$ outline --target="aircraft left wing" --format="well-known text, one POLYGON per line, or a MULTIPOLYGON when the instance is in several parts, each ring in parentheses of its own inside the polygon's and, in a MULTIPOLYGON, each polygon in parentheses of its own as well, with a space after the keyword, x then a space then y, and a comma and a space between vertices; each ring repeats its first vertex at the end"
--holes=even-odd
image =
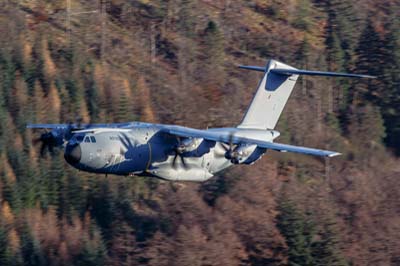
POLYGON ((169 134, 182 137, 195 138, 202 138, 208 140, 219 142, 229 143, 231 141, 235 144, 241 144, 256 145, 261 148, 265 148, 282 152, 290 152, 306 154, 318 156, 328 157, 332 157, 337 156, 342 154, 334 151, 323 150, 299 146, 277 143, 263 140, 255 139, 248 138, 240 136, 235 136, 235 131, 230 129, 225 131, 201 130, 172 125, 170 126, 166 126, 161 130, 169 134))
POLYGON ((76 130, 82 129, 97 128, 121 128, 128 127, 132 124, 130 123, 118 123, 98 124, 84 124, 71 123, 67 124, 27 124, 26 128, 35 129, 68 129, 68 128, 76 130))
POLYGON ((69 125, 67 124, 27 124, 26 128, 33 129, 53 129, 68 128, 69 125))

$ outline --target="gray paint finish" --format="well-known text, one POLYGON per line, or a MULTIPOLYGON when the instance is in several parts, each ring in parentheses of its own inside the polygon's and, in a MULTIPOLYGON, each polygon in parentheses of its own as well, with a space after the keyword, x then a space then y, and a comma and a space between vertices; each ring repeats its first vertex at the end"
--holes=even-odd
POLYGON ((134 122, 123 123, 79 125, 75 124, 29 124, 27 128, 39 128, 52 129, 49 133, 42 134, 41 140, 55 146, 65 145, 65 160, 74 167, 83 171, 105 174, 154 176, 162 179, 176 181, 192 181, 201 182, 207 180, 217 173, 235 164, 252 164, 261 158, 268 149, 283 152, 291 152, 330 157, 340 155, 336 152, 277 143, 273 141, 281 134, 274 129, 297 80, 299 74, 326 76, 363 77, 371 78, 365 75, 300 70, 274 60, 270 60, 266 67, 241 66, 245 69, 264 72, 254 97, 239 127, 225 128, 197 129, 174 125, 169 125, 134 122))

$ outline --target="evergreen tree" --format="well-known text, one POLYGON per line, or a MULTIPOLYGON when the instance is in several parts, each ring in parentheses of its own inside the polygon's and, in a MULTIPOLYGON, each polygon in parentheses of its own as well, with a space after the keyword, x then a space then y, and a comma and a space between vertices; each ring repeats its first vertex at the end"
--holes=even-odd
POLYGON ((9 108, 11 104, 10 100, 12 99, 11 91, 12 93, 12 88, 14 85, 16 75, 15 74, 16 70, 16 66, 12 60, 9 55, 5 55, 1 53, 0 54, 0 79, 2 86, 1 85, 2 93, 2 100, 0 101, 4 101, 4 106, 8 108, 9 108))
POLYGON ((93 185, 88 194, 88 201, 90 208, 91 212, 91 216, 96 220, 97 224, 100 228, 104 237, 106 244, 107 245, 113 236, 113 229, 112 225, 115 218, 115 213, 114 198, 112 193, 110 189, 110 185, 108 181, 96 181, 93 185))
POLYGON ((21 242, 21 253, 23 260, 24 265, 29 266, 34 266, 45 265, 44 263, 44 259, 41 253, 39 243, 38 244, 35 238, 33 237, 27 224, 23 224, 20 234, 21 242))
MULTIPOLYGON (((12 265, 13 257, 11 251, 9 247, 7 230, 0 224, 0 265, 5 266, 12 265)), ((1 218, 0 216, 0 220, 1 222, 1 218)))
POLYGON ((119 100, 117 104, 118 106, 117 110, 115 114, 115 122, 126 122, 130 120, 128 117, 131 117, 132 110, 131 107, 132 106, 124 90, 121 90, 120 94, 119 95, 119 100))
POLYGON ((83 247, 76 257, 74 259, 74 265, 79 266, 99 266, 106 265, 106 255, 104 247, 100 243, 97 247, 94 243, 87 241, 85 241, 83 247))
MULTIPOLYGON (((302 42, 301 43, 299 49, 297 50, 295 55, 296 63, 301 69, 309 69, 309 62, 310 58, 311 48, 310 44, 308 40, 307 35, 305 35, 302 42)), ((305 95, 307 91, 307 87, 306 76, 302 76, 300 80, 299 79, 302 90, 304 96, 305 95)))
POLYGON ((224 39, 218 25, 213 21, 209 21, 204 31, 204 52, 203 50, 204 61, 203 59, 204 65, 200 69, 199 73, 201 73, 200 78, 202 84, 205 88, 209 90, 207 94, 211 94, 210 97, 217 96, 219 89, 224 86, 225 79, 224 66, 225 51, 224 50, 224 39))
POLYGON ((100 112, 98 104, 99 104, 98 87, 96 84, 94 77, 94 66, 92 62, 89 62, 86 67, 85 70, 84 84, 85 88, 85 97, 87 104, 91 122, 95 122, 99 120, 99 116, 100 112))
POLYGON ((308 0, 300 0, 297 5, 295 17, 293 21, 293 26, 301 30, 308 31, 312 27, 312 23, 310 13, 311 13, 312 3, 308 0))
POLYGON ((281 200, 278 210, 280 212, 277 218, 277 226, 282 234, 285 238, 288 248, 288 265, 296 266, 305 265, 314 265, 314 260, 312 256, 312 252, 311 247, 313 235, 314 228, 311 222, 306 220, 307 218, 297 210, 293 203, 288 200, 283 199, 285 200, 281 200))
POLYGON ((400 131, 400 112, 398 108, 400 105, 400 29, 399 31, 400 22, 397 17, 393 17, 386 26, 388 30, 385 37, 384 48, 385 64, 381 67, 384 67, 384 72, 383 77, 385 85, 384 86, 385 91, 381 94, 381 106, 385 106, 382 110, 383 117, 385 120, 385 124, 387 131, 387 136, 385 140, 388 146, 396 149, 396 153, 400 155, 400 141, 399 137, 400 131))
POLYGON ((314 258, 315 264, 321 266, 325 265, 334 266, 348 266, 347 262, 341 253, 339 243, 338 233, 335 229, 335 224, 333 220, 326 222, 323 226, 322 232, 320 234, 320 240, 315 242, 312 246, 312 253, 314 258))
MULTIPOLYGON (((372 14, 367 19, 365 27, 360 37, 358 45, 355 51, 356 51, 357 60, 356 63, 356 68, 359 73, 362 73, 376 76, 381 78, 383 75, 383 67, 382 67, 385 63, 383 55, 382 45, 382 41, 373 24, 372 19, 372 14)), ((368 100, 376 102, 379 94, 383 89, 383 85, 379 78, 375 80, 367 79, 369 80, 360 81, 354 90, 354 93, 358 93, 362 97, 368 100)), ((356 96, 354 96, 353 99, 358 100, 356 96)))
POLYGON ((194 16, 193 11, 196 7, 196 2, 192 0, 180 0, 178 16, 179 17, 178 30, 181 35, 181 37, 178 44, 179 48, 178 53, 178 64, 180 76, 181 85, 184 90, 188 89, 189 84, 189 80, 193 81, 195 74, 198 69, 196 65, 197 63, 198 48, 195 41, 196 33, 196 16, 194 16))
POLYGON ((378 154, 379 149, 382 149, 381 145, 386 133, 385 132, 384 122, 379 108, 369 104, 365 106, 352 106, 349 113, 349 125, 348 127, 349 137, 353 146, 353 150, 359 161, 365 164, 360 166, 366 166, 370 159, 374 157, 378 154), (365 136, 369 136, 366 140, 365 136))
POLYGON ((84 215, 86 204, 86 194, 82 186, 82 178, 83 177, 77 176, 73 173, 69 172, 68 174, 67 172, 66 190, 65 195, 67 208, 69 209, 68 213, 73 214, 73 211, 76 212, 82 216, 84 215))

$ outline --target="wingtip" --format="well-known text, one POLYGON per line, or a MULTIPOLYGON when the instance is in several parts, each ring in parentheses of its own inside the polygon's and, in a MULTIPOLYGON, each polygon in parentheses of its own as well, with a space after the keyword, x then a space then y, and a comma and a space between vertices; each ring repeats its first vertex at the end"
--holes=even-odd
POLYGON ((335 153, 328 154, 329 159, 330 158, 342 155, 342 154, 338 152, 333 152, 335 153))

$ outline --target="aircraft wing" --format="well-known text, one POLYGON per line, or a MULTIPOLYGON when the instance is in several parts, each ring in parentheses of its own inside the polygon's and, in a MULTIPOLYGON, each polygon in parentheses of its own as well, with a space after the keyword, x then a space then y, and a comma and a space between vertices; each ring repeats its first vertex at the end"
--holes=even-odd
POLYGON ((76 130, 77 129, 101 128, 122 128, 127 127, 131 125, 130 123, 118 123, 98 124, 83 124, 72 123, 68 124, 27 124, 26 128, 35 129, 64 129, 71 128, 76 130))
POLYGON ((163 131, 170 134, 182 137, 195 138, 201 138, 212 141, 228 143, 232 141, 235 144, 241 144, 256 145, 261 148, 265 148, 282 152, 290 152, 306 154, 318 156, 328 157, 332 157, 340 155, 340 153, 332 151, 311 148, 278 143, 262 140, 248 138, 234 135, 234 131, 228 130, 225 132, 220 132, 222 131, 215 132, 211 130, 201 130, 171 125, 163 128, 163 131))
POLYGON ((26 127, 30 129, 53 129, 68 128, 69 125, 67 124, 27 124, 27 126, 26 127))

